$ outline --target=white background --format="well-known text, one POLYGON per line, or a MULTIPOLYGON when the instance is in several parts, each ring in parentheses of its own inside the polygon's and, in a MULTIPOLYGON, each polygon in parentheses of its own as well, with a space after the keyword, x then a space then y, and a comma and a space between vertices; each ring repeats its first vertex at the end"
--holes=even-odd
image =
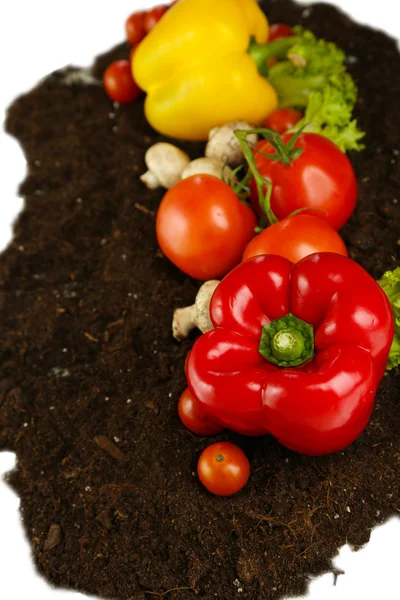
MULTIPOLYGON (((116 2, 94 2, 71 0, 64 2, 45 0, 14 0, 3 4, 0 35, 1 57, 0 107, 3 119, 4 111, 14 97, 32 86, 44 75, 66 64, 88 66, 95 55, 107 49, 122 39, 124 22, 127 16, 136 9, 154 5, 154 0, 120 0, 116 2)), ((333 587, 331 573, 312 582, 309 596, 310 600, 345 600, 381 598, 385 600, 400 600, 399 562, 400 548, 400 519, 393 519, 374 531, 369 545, 357 553, 345 546, 334 564, 344 570, 346 574, 338 578, 337 586, 333 587)), ((48 600, 85 598, 79 594, 53 590, 35 573, 30 556, 30 550, 23 534, 18 510, 19 500, 2 481, 2 475, 14 466, 15 460, 11 453, 0 453, 0 598, 7 600, 48 600)), ((0 216, 0 250, 6 245, 11 235, 11 223, 22 206, 22 201, 16 197, 16 187, 25 175, 25 161, 16 141, 0 133, 0 187, 1 193, 0 216)), ((398 17, 398 0, 381 0, 374 2, 367 0, 335 0, 335 4, 341 7, 359 21, 384 30, 400 39, 400 23, 398 17)), ((238 595, 232 586, 232 598, 238 595)))

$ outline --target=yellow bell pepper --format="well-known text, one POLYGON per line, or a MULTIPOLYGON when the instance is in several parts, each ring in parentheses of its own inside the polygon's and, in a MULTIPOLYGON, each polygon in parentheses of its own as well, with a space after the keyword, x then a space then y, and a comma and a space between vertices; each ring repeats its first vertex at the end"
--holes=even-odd
POLYGON ((153 128, 168 136, 190 140, 205 140, 213 127, 237 120, 244 120, 253 124, 260 124, 278 105, 277 95, 274 89, 259 72, 256 63, 247 51, 253 37, 258 44, 264 44, 268 41, 269 27, 267 18, 254 0, 181 0, 166 13, 157 25, 140 44, 134 54, 132 69, 134 77, 139 86, 147 92, 145 107, 146 117, 153 128))

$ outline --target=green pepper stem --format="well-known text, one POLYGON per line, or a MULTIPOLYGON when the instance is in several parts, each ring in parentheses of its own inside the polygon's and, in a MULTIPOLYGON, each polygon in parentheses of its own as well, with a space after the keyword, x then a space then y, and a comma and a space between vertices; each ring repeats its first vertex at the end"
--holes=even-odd
POLYGON ((312 358, 314 350, 314 337, 312 325, 305 322, 291 314, 289 314, 284 317, 277 319, 268 325, 263 327, 259 348, 259 353, 270 362, 282 367, 289 367, 298 366, 307 362, 312 358))
POLYGON ((289 50, 297 43, 298 39, 297 37, 288 37, 279 39, 263 45, 258 45, 254 37, 250 41, 248 52, 255 62, 260 73, 264 75, 268 72, 267 63, 268 58, 273 57, 280 59, 285 59, 289 50))
POLYGON ((276 91, 279 97, 279 106, 282 108, 293 106, 300 108, 306 108, 308 104, 310 93, 314 91, 319 91, 324 88, 327 79, 325 75, 312 75, 305 77, 297 78, 284 74, 280 74, 281 68, 285 67, 284 63, 279 63, 271 68, 268 74, 269 81, 276 91))

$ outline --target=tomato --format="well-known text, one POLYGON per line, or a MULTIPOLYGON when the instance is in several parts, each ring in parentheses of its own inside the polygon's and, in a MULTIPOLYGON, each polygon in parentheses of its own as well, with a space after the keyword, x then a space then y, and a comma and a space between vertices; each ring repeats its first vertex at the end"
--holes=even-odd
MULTIPOLYGON (((321 135, 310 133, 301 134, 295 144, 295 148, 303 148, 303 153, 290 165, 286 166, 278 160, 270 160, 255 150, 255 162, 257 169, 262 176, 272 182, 273 186, 271 200, 271 208, 278 219, 283 219, 301 208, 320 209, 319 217, 326 220, 335 229, 340 229, 348 220, 354 211, 357 198, 357 186, 355 174, 349 159, 334 143, 321 135)), ((264 140, 257 143, 257 147, 263 154, 275 154, 274 150, 268 141, 264 140)), ((259 213, 258 195, 253 181, 251 201, 254 207, 259 213)), ((284 134, 281 139, 287 143, 291 138, 293 134, 284 134)))
POLYGON ((297 110, 290 108, 283 108, 275 111, 269 115, 265 122, 265 127, 272 130, 282 134, 286 132, 290 129, 294 127, 303 117, 302 113, 297 110))
POLYGON ((156 219, 156 232, 159 245, 164 255, 181 270, 192 277, 201 280, 219 279, 240 262, 245 247, 254 234, 256 218, 252 210, 239 200, 231 188, 217 177, 210 175, 196 175, 181 181, 168 191, 161 202, 156 219))
POLYGON ((141 95, 142 91, 137 85, 132 76, 131 69, 131 65, 129 60, 119 60, 112 63, 105 71, 103 79, 104 87, 107 94, 112 100, 122 104, 133 102, 135 100, 141 95))
POLYGON ((180 397, 178 405, 178 413, 182 422, 188 430, 195 434, 203 436, 210 436, 221 432, 225 428, 220 425, 206 416, 198 403, 196 402, 188 388, 187 387, 180 397))
POLYGON ((285 24, 278 23, 280 24, 275 24, 270 27, 269 37, 268 41, 271 42, 278 39, 288 37, 290 37, 294 35, 291 27, 285 24))
POLYGON ((125 25, 127 38, 128 42, 132 45, 136 45, 140 43, 146 34, 144 24, 144 20, 146 13, 145 11, 139 11, 132 14, 127 20, 125 25))
POLYGON ((144 28, 146 33, 148 33, 156 26, 158 22, 167 11, 170 7, 166 5, 159 5, 150 10, 145 14, 144 21, 144 28))
POLYGON ((241 490, 246 484, 250 475, 250 465, 246 456, 240 448, 233 444, 226 442, 221 442, 212 445, 205 449, 199 458, 197 470, 201 483, 205 486, 207 490, 216 495, 223 496, 229 496, 234 494, 241 490))
POLYGON ((337 231, 332 228, 327 222, 318 217, 313 215, 300 213, 268 227, 251 241, 246 248, 242 260, 265 254, 270 254, 282 256, 294 263, 311 254, 319 252, 330 252, 347 256, 346 246, 337 231))

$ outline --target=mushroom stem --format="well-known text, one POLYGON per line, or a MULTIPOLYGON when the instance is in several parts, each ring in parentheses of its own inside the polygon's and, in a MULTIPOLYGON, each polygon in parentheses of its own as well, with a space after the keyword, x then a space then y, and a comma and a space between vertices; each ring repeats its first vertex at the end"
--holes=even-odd
POLYGON ((174 311, 172 328, 173 332, 173 336, 176 340, 181 341, 187 338, 189 334, 196 326, 195 322, 196 316, 196 307, 197 306, 193 305, 188 307, 177 309, 174 311))
POLYGON ((156 189, 160 187, 160 183, 158 179, 155 175, 154 173, 149 170, 141 176, 140 179, 146 186, 148 189, 152 190, 156 189))
POLYGON ((214 328, 210 318, 209 309, 212 296, 219 283, 217 280, 209 280, 202 285, 199 290, 194 304, 185 308, 175 309, 173 317, 172 330, 174 338, 179 341, 186 339, 191 331, 197 327, 203 334, 214 328))

